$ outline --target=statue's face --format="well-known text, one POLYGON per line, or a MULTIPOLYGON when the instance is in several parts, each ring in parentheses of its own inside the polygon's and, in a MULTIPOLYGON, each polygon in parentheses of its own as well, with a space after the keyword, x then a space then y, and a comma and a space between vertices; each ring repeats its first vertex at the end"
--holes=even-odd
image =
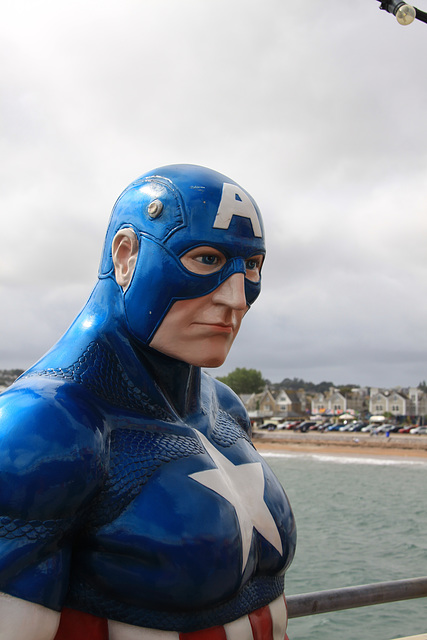
MULTIPOLYGON (((167 355, 196 366, 217 367, 223 364, 238 332, 243 318, 248 308, 245 290, 245 278, 255 282, 259 281, 263 258, 261 254, 246 260, 246 274, 234 273, 209 294, 191 299, 175 301, 156 332, 150 344, 151 347, 167 355)), ((181 259, 183 266, 191 272, 201 275, 208 275, 222 269, 228 261, 223 253, 212 247, 204 246, 190 250, 181 259)))
MULTIPOLYGON (((113 262, 117 281, 123 288, 124 317, 130 332, 138 341, 188 362, 205 360, 202 353, 188 355, 188 350, 174 347, 182 315, 189 309, 199 312, 201 301, 209 302, 214 319, 206 324, 222 328, 216 342, 225 343, 227 352, 237 332, 244 312, 257 298, 261 289, 260 270, 265 250, 263 226, 259 209, 250 195, 227 177, 205 168, 188 165, 174 165, 161 168, 143 176, 130 185, 119 198, 113 210, 100 271, 100 278, 113 277, 113 262), (138 252, 132 254, 132 268, 116 269, 123 246, 119 243, 116 247, 116 238, 132 231, 136 235, 138 252), (236 305, 222 302, 218 305, 216 293, 237 282, 244 283, 245 301, 236 305), (235 317, 231 324, 215 317, 218 313, 217 306, 231 308, 235 317)), ((191 340, 183 324, 182 328, 188 348, 191 340)), ((223 361, 223 355, 216 359, 223 361)))
POLYGON ((163 320, 150 343, 151 347, 169 356, 196 366, 211 367, 218 367, 225 361, 232 344, 240 328, 241 322, 247 309, 244 291, 243 274, 234 274, 214 291, 207 295, 198 298, 176 301, 163 320))

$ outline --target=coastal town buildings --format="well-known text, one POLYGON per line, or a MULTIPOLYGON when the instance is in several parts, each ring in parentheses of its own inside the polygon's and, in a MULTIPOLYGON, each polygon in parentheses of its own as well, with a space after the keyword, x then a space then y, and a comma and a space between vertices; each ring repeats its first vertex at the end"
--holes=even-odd
POLYGON ((324 414, 329 415, 338 415, 345 412, 347 409, 347 404, 345 395, 341 393, 338 389, 331 388, 329 392, 321 393, 316 394, 311 400, 311 411, 312 415, 320 415, 324 414))
POLYGON ((292 418, 306 418, 310 416, 339 417, 344 414, 349 414, 359 418, 367 419, 372 416, 384 415, 389 418, 398 422, 410 420, 416 422, 427 416, 427 393, 420 388, 394 389, 382 389, 375 387, 337 388, 332 386, 328 391, 316 393, 310 393, 304 390, 273 389, 267 387, 260 393, 241 396, 250 417, 253 421, 260 422, 273 418, 285 420, 292 418))
POLYGON ((323 414, 330 415, 339 415, 343 413, 349 412, 356 415, 362 415, 369 410, 369 388, 346 388, 345 390, 332 387, 326 392, 313 395, 311 402, 311 410, 313 415, 323 414))
POLYGON ((395 417, 403 416, 408 417, 417 417, 427 415, 427 394, 418 388, 400 389, 393 389, 389 390, 385 389, 371 388, 369 410, 372 415, 377 415, 387 413, 395 417))
POLYGON ((280 410, 272 393, 267 387, 263 392, 256 394, 242 394, 241 398, 251 419, 262 419, 272 417, 280 410))
POLYGON ((307 411, 307 396, 303 390, 298 391, 282 389, 274 391, 267 388, 262 392, 257 394, 245 395, 240 395, 251 420, 258 421, 274 417, 281 417, 284 419, 301 417, 305 415, 307 411))
POLYGON ((420 388, 409 388, 408 392, 409 408, 409 414, 417 416, 427 416, 427 393, 423 392, 420 388))

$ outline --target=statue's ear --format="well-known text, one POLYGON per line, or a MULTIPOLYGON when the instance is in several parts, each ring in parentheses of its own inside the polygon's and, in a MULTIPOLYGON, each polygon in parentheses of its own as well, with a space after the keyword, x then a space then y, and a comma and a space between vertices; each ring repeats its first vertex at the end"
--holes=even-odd
POLYGON ((112 243, 112 254, 115 271, 116 281, 125 291, 129 285, 135 268, 139 247, 138 239, 132 228, 123 228, 118 231, 115 236, 112 243))

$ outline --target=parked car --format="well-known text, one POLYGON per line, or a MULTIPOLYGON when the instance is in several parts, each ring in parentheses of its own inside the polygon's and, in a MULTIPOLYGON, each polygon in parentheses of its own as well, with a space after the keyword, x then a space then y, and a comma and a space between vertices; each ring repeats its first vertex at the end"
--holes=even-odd
POLYGON ((399 432, 401 425, 392 425, 390 431, 391 433, 395 433, 399 432))
POLYGON ((317 423, 310 421, 305 421, 307 422, 303 422, 296 427, 296 430, 303 432, 307 432, 312 425, 317 423))
POLYGON ((323 431, 327 430, 330 426, 333 426, 333 423, 329 422, 326 422, 326 423, 319 425, 318 429, 319 431, 323 431))
POLYGON ((340 428, 340 424, 331 424, 327 429, 327 431, 338 431, 340 428))
POLYGON ((419 426, 412 428, 410 431, 411 434, 421 435, 422 434, 427 434, 427 426, 419 426))
POLYGON ((383 424, 375 428, 374 431, 377 434, 383 434, 388 432, 390 433, 394 427, 394 425, 387 423, 385 424, 383 424))
POLYGON ((275 430, 277 426, 276 424, 271 422, 269 422, 262 424, 260 427, 260 429, 273 430, 275 430))
POLYGON ((353 432, 360 432, 363 428, 367 426, 367 423, 363 421, 355 421, 351 426, 350 431, 353 432))
POLYGON ((280 430, 288 429, 289 427, 289 423, 287 422, 284 422, 277 424, 277 429, 280 430))
POLYGON ((410 433, 410 430, 414 428, 414 425, 406 425, 400 428, 399 429, 399 433, 401 433, 405 434, 410 433))
POLYGON ((298 421, 290 421, 286 423, 286 429, 295 430, 302 421, 300 420, 296 420, 298 421))

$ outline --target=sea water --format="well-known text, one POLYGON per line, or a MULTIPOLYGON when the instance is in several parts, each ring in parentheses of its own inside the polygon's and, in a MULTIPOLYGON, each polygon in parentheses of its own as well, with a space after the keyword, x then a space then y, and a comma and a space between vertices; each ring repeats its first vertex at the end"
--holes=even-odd
MULTIPOLYGON (((297 523, 297 551, 293 562, 286 575, 286 594, 291 595, 357 585, 427 576, 427 460, 411 458, 391 459, 379 457, 345 457, 318 454, 264 453, 265 458, 281 482, 290 500, 297 523)), ((289 640, 387 640, 427 632, 427 598, 417 599, 290 619, 288 626, 289 640)))

